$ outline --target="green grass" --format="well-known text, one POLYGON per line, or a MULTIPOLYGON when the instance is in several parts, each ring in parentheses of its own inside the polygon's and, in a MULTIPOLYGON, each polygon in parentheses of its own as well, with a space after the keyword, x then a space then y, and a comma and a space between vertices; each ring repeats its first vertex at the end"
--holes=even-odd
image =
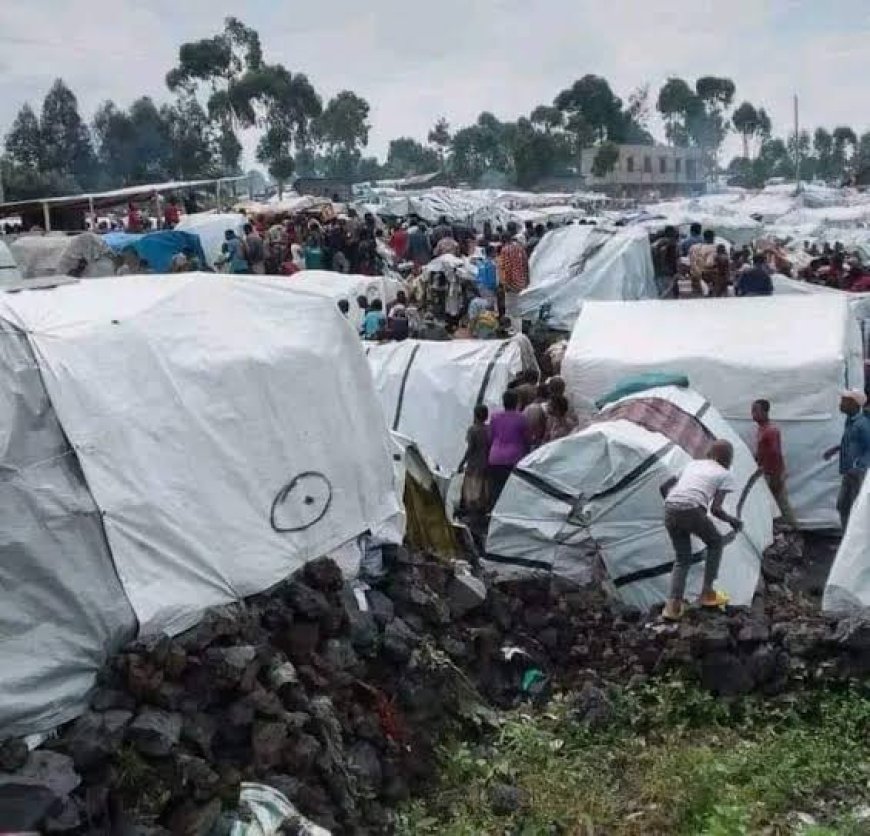
POLYGON ((555 700, 544 715, 514 713, 501 717, 491 738, 477 745, 455 740, 443 749, 441 783, 430 797, 407 808, 400 817, 399 832, 408 836, 501 834, 690 834, 694 836, 737 836, 755 833, 856 836, 870 833, 870 821, 853 821, 851 814, 870 802, 870 694, 855 689, 838 692, 812 692, 778 701, 749 699, 727 704, 676 680, 613 694, 614 716, 606 728, 590 732, 571 718, 568 701, 555 700), (523 810, 503 818, 492 814, 489 801, 490 788, 500 782, 520 787, 528 801, 523 810), (802 824, 796 813, 812 814, 819 826, 802 824))

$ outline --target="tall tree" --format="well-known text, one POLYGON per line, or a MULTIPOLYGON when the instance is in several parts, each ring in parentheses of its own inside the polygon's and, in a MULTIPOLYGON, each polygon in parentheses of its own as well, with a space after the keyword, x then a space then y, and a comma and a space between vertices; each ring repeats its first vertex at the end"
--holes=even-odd
POLYGON ((237 173, 241 147, 236 134, 239 129, 253 127, 257 122, 258 115, 254 106, 263 89, 263 79, 260 73, 263 66, 262 50, 258 33, 233 17, 227 17, 221 33, 213 37, 182 44, 179 49, 178 64, 166 75, 166 84, 171 91, 194 95, 203 89, 208 92, 207 107, 210 119, 219 126, 220 136, 218 144, 223 160, 224 170, 228 173, 237 173))
POLYGON ((78 111, 78 103, 74 94, 61 79, 57 79, 44 99, 40 120, 41 151, 40 156, 42 168, 70 176, 81 189, 91 185, 96 174, 96 161, 89 131, 78 111))
POLYGON ((324 149, 329 175, 349 179, 353 179, 363 149, 367 145, 370 128, 368 120, 370 109, 367 101, 351 91, 342 91, 329 101, 323 112, 313 125, 314 138, 324 149))
POLYGON ((870 184, 870 132, 863 133, 858 142, 855 154, 854 163, 854 185, 865 186, 870 184))
POLYGON ((848 175, 848 164, 858 145, 858 139, 853 129, 847 126, 837 126, 832 133, 833 146, 832 153, 833 176, 840 180, 845 180, 848 175))
POLYGON ((830 180, 834 175, 834 157, 833 153, 834 141, 831 133, 822 127, 818 127, 813 134, 813 151, 817 161, 817 175, 824 180, 830 180))
POLYGON ((690 122, 698 116, 702 109, 702 105, 696 94, 683 79, 671 77, 667 80, 659 92, 657 100, 657 109, 664 119, 666 137, 672 145, 684 147, 688 145, 690 140, 690 122))
POLYGON ((571 87, 560 92, 554 102, 555 107, 565 114, 567 127, 576 134, 579 148, 595 142, 602 142, 608 139, 621 141, 625 126, 621 100, 615 95, 606 79, 596 75, 589 74, 574 82, 571 87))
POLYGON ((389 145, 386 163, 386 170, 389 176, 397 178, 414 175, 427 173, 437 169, 439 162, 438 155, 433 149, 425 147, 418 141, 409 137, 401 137, 391 141, 389 145))
POLYGON ((436 149, 443 168, 447 150, 450 146, 451 140, 450 125, 443 116, 438 119, 428 135, 428 142, 436 149))
POLYGON ((292 173, 290 162, 295 151, 307 148, 313 143, 315 121, 323 113, 321 99, 305 74, 299 73, 293 74, 280 64, 264 68, 253 96, 266 105, 262 123, 267 129, 257 149, 257 159, 266 165, 280 186, 292 173))
POLYGON ((754 106, 745 100, 734 112, 732 116, 732 122, 736 131, 741 135, 743 143, 743 157, 749 159, 750 156, 749 145, 750 138, 756 134, 759 128, 759 117, 758 112, 754 106))
POLYGON ((540 105, 531 112, 529 118, 531 123, 549 133, 563 127, 564 123, 564 113, 555 106, 540 105))
POLYGON ((166 162, 171 177, 181 179, 206 179, 218 176, 221 172, 221 156, 218 146, 218 137, 204 109, 194 97, 181 95, 173 104, 162 105, 160 115, 164 124, 168 142, 169 153, 166 162))
POLYGON ((729 125, 726 114, 733 101, 735 90, 734 82, 730 79, 711 76, 705 76, 697 79, 695 87, 697 100, 701 103, 698 112, 689 118, 688 124, 689 130, 695 141, 704 151, 708 159, 708 163, 714 166, 717 164, 719 151, 728 131, 729 125))
POLYGON ((25 104, 18 113, 5 140, 5 151, 11 162, 26 169, 35 171, 40 166, 41 148, 41 135, 39 123, 35 113, 29 104, 25 104))

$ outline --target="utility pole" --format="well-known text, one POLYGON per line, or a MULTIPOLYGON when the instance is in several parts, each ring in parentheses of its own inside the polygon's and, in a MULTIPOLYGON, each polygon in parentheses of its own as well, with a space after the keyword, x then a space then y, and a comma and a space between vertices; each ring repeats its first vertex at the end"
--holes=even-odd
POLYGON ((801 188, 800 173, 801 153, 800 149, 799 118, 799 106, 798 97, 795 93, 794 98, 794 128, 795 150, 795 168, 796 192, 800 194, 801 188))

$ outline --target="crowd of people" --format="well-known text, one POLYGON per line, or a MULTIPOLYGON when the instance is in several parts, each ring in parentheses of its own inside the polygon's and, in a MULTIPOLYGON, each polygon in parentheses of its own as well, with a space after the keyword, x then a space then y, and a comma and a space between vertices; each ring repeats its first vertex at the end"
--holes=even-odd
POLYGON ((533 450, 542 445, 565 437, 589 424, 578 416, 566 397, 565 381, 558 375, 542 381, 537 371, 527 370, 511 382, 502 397, 502 409, 490 416, 487 405, 479 405, 474 409, 473 422, 466 432, 467 449, 459 469, 464 472, 461 507, 473 534, 481 539, 486 529, 488 517, 498 500, 514 467, 533 450))
MULTIPOLYGON (((565 437, 589 425, 596 417, 579 418, 565 396, 565 382, 559 375, 541 383, 535 370, 521 373, 502 395, 503 409, 491 415, 485 404, 474 407, 473 422, 466 432, 466 452, 458 470, 464 473, 460 509, 478 543, 482 545, 490 516, 516 466, 536 447, 565 437)), ((723 521, 738 533, 744 524, 723 508, 726 497, 738 489, 730 471, 735 453, 729 441, 714 440, 704 458, 691 460, 680 474, 661 487, 665 501, 664 524, 673 545, 675 560, 668 598, 662 614, 666 620, 679 620, 687 607, 684 597, 689 569, 693 563, 692 537, 701 540, 707 548, 699 606, 720 607, 729 599, 715 587, 726 539, 719 531, 712 518, 723 521)), ((870 466, 870 406, 863 390, 843 391, 839 408, 846 421, 840 444, 820 454, 825 461, 839 456, 840 489, 836 505, 844 531, 870 466)), ((778 523, 785 529, 796 533, 798 525, 786 487, 787 472, 780 429, 771 418, 772 405, 761 398, 752 404, 751 416, 757 427, 754 453, 759 475, 763 477, 779 509, 778 523)))
POLYGON ((774 292, 772 277, 775 273, 850 292, 870 292, 870 268, 864 265, 858 251, 848 252, 841 242, 825 243, 820 247, 805 240, 799 259, 775 241, 762 238, 749 245, 735 248, 717 240, 715 231, 693 222, 687 236, 681 237, 676 227, 667 226, 651 239, 652 255, 662 297, 680 298, 680 279, 689 280, 692 296, 724 297, 732 294, 738 296, 768 296, 774 292))

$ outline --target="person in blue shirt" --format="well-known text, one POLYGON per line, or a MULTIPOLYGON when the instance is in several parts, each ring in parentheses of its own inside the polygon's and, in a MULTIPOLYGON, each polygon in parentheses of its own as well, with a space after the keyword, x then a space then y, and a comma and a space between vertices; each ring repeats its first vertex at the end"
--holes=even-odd
POLYGON ((701 244, 705 242, 702 233, 702 226, 698 223, 692 223, 690 227, 690 233, 688 237, 681 242, 680 249, 680 253, 682 257, 688 257, 689 251, 694 244, 701 244))
POLYGON ((370 340, 378 339, 386 330, 386 317, 383 311, 383 302, 379 299, 373 299, 364 318, 362 328, 363 335, 365 339, 370 340))
POLYGON ((738 274, 735 283, 735 295, 740 296, 767 296, 773 294, 773 286, 771 277, 765 265, 765 257, 759 253, 753 257, 753 265, 750 269, 738 274))
POLYGON ((237 237, 234 230, 225 230, 225 241, 222 246, 222 250, 229 267, 230 272, 234 274, 249 274, 251 271, 244 243, 241 239, 237 237))
POLYGON ((495 248, 491 245, 487 245, 485 249, 485 259, 477 268, 476 282, 483 298, 495 298, 498 284, 496 263, 495 262, 495 248))
POLYGON ((865 393, 859 390, 852 390, 841 393, 840 411, 846 416, 844 433, 840 444, 827 450, 824 455, 826 461, 839 454, 839 469, 841 477, 841 486, 837 502, 837 509, 841 519, 842 529, 846 530, 853 505, 859 494, 870 464, 870 415, 863 411, 867 401, 865 393))

